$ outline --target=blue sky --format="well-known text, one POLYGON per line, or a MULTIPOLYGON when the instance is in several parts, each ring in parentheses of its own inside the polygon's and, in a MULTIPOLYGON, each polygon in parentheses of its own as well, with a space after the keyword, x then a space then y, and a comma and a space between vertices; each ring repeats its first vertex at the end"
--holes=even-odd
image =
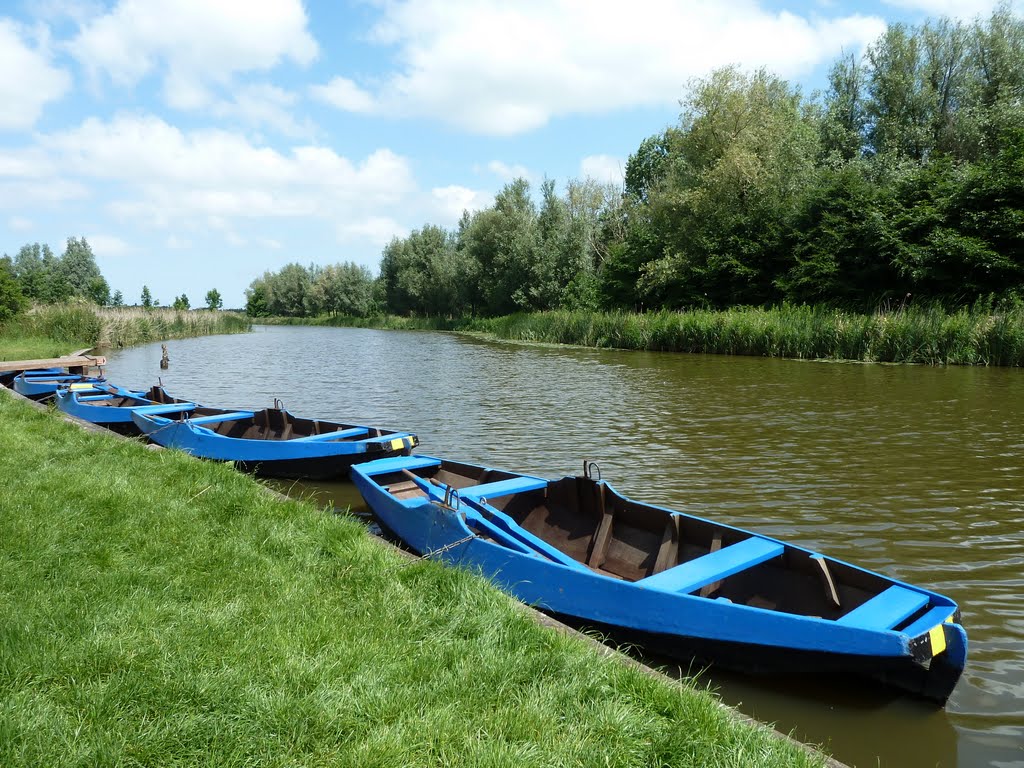
POLYGON ((842 50, 861 50, 889 24, 945 15, 968 19, 992 10, 988 0, 891 0, 884 2, 833 0, 635 0, 629 3, 600 0, 411 0, 348 2, 329 0, 33 0, 0 0, 0 249, 12 256, 25 242, 47 242, 60 253, 68 236, 87 236, 105 276, 132 304, 146 283, 163 304, 186 292, 195 306, 212 286, 222 291, 226 306, 243 306, 244 290, 255 276, 290 262, 329 264, 349 259, 376 269, 383 244, 429 222, 452 227, 463 210, 489 205, 495 192, 514 177, 566 179, 587 176, 619 183, 624 162, 644 138, 675 122, 686 82, 730 62, 748 68, 764 66, 811 91, 822 86, 829 65, 842 50))

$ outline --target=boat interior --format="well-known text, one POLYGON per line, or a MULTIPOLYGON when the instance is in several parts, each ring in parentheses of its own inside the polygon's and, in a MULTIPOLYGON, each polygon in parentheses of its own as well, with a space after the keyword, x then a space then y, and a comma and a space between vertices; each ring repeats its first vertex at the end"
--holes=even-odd
POLYGON ((269 408, 253 412, 201 407, 190 413, 174 414, 165 414, 166 418, 177 420, 188 419, 192 424, 204 427, 220 435, 232 438, 256 440, 289 440, 300 439, 315 440, 317 436, 330 436, 331 441, 353 441, 398 434, 394 431, 313 419, 300 418, 281 408, 269 408))
MULTIPOLYGON (((478 535, 508 545, 501 533, 512 525, 528 532, 523 541, 540 540, 533 549, 558 561, 557 554, 545 552, 545 545, 598 574, 676 592, 782 612, 823 618, 862 628, 899 630, 932 622, 925 630, 944 620, 951 610, 930 605, 929 595, 896 585, 889 579, 810 552, 711 521, 630 500, 602 482, 582 475, 530 486, 521 475, 446 461, 439 466, 415 469, 417 476, 460 491, 460 498, 451 505, 466 508, 466 499, 474 499, 486 522, 504 521, 503 529, 468 522, 478 535)), ((397 498, 425 497, 425 490, 406 471, 377 475, 373 479, 397 498)))
POLYGON ((93 393, 86 391, 80 398, 80 402, 93 406, 119 408, 123 407, 144 406, 152 403, 167 404, 174 404, 190 402, 172 397, 161 386, 153 386, 147 392, 137 395, 117 395, 93 399, 93 393))

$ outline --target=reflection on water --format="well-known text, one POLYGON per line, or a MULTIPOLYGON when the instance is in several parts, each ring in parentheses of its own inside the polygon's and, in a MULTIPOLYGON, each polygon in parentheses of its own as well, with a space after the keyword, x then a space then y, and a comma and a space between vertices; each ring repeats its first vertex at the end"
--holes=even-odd
MULTIPOLYGON (((805 740, 828 744, 838 758, 852 764, 892 766, 1024 766, 1024 372, 1018 370, 814 363, 760 359, 594 350, 495 343, 446 334, 268 326, 249 334, 170 342, 171 369, 159 371, 159 344, 111 353, 108 374, 115 383, 146 387, 160 374, 170 393, 213 405, 266 407, 276 395, 295 413, 417 431, 422 441, 419 451, 554 477, 577 472, 584 458, 598 461, 605 477, 626 494, 758 530, 948 594, 960 603, 971 644, 967 669, 945 712, 869 690, 799 687, 716 672, 705 677, 726 701, 805 740)), ((304 489, 323 501, 363 507, 352 485, 345 483, 304 489)))

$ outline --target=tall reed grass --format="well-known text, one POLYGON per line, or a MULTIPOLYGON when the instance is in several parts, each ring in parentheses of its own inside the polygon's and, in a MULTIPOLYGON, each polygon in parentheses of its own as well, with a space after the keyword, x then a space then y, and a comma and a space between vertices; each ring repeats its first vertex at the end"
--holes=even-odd
POLYGON ((400 317, 285 319, 287 323, 427 330, 448 330, 481 332, 505 339, 612 348, 794 358, 956 365, 1024 366, 1024 308, 995 309, 988 307, 965 308, 950 313, 937 306, 896 308, 869 314, 855 314, 824 307, 784 306, 770 309, 742 308, 720 311, 661 312, 644 314, 555 311, 512 315, 495 318, 404 318, 400 317))
POLYGON ((473 320, 467 327, 503 338, 616 348, 813 359, 825 359, 928 364, 1014 366, 1024 365, 1024 308, 992 312, 966 308, 949 314, 938 307, 908 308, 863 315, 822 308, 788 306, 771 309, 738 309, 723 311, 662 312, 649 314, 549 312, 473 320))
POLYGON ((72 304, 38 306, 0 326, 0 358, 13 359, 56 356, 74 348, 95 347, 117 348, 156 341, 213 334, 245 332, 252 327, 246 316, 235 313, 200 310, 187 312, 168 309, 145 310, 141 308, 102 308, 86 303, 72 304))

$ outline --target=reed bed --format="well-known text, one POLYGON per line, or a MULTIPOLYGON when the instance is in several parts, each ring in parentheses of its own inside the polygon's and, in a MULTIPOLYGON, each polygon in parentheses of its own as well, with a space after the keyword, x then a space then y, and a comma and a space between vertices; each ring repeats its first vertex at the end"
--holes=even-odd
POLYGON ((951 365, 1024 366, 1024 306, 1001 310, 977 306, 949 312, 937 306, 902 308, 861 315, 824 307, 784 306, 770 309, 742 308, 720 311, 661 312, 640 314, 555 311, 517 314, 494 318, 455 318, 376 316, 372 317, 266 318, 259 321, 274 324, 481 332, 503 339, 609 348, 792 358, 951 365))
POLYGON ((252 328, 248 318, 238 313, 207 311, 178 311, 170 309, 147 310, 140 308, 102 308, 86 303, 38 306, 0 327, 0 359, 17 359, 54 356, 65 353, 74 348, 95 347, 119 348, 149 342, 214 334, 244 332, 252 328))
POLYGON ((470 321, 463 328, 490 333, 500 338, 614 348, 811 359, 826 359, 944 365, 1024 366, 1024 308, 993 312, 965 308, 951 313, 937 307, 909 308, 866 315, 821 308, 788 306, 770 309, 738 309, 723 311, 660 312, 647 314, 560 312, 525 314, 470 321))

